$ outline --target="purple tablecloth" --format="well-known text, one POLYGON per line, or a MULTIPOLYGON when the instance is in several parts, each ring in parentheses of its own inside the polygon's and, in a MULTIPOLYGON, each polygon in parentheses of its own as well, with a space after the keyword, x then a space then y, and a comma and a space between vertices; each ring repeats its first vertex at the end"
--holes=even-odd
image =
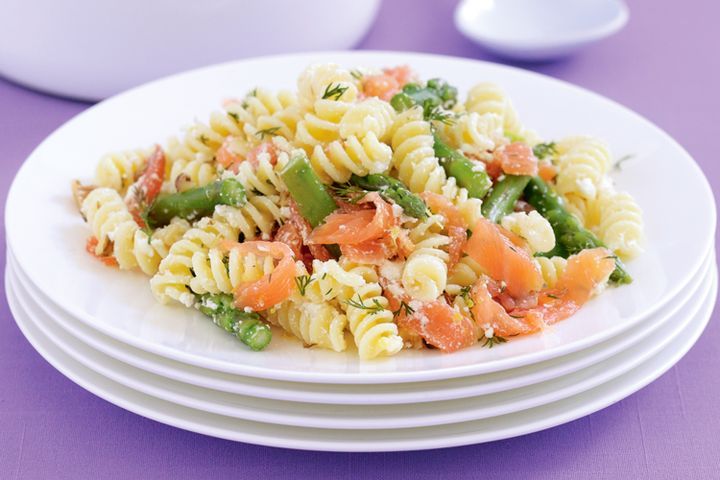
MULTIPOLYGON (((137 416, 101 400, 72 383, 46 363, 23 338, 3 301, 0 307, 0 478, 217 478, 221 476, 240 478, 455 478, 694 478, 720 478, 720 353, 720 321, 718 312, 699 342, 679 364, 648 387, 609 408, 566 425, 518 438, 481 445, 421 452, 377 454, 337 454, 277 449, 229 442, 183 431, 137 416)), ((563 62, 523 67, 577 83, 623 103, 658 124, 685 146, 705 171, 717 193, 720 189, 718 150, 720 100, 719 3, 701 0, 683 2, 636 0, 631 2, 631 21, 621 33, 563 62)), ((451 19, 455 0, 432 1, 386 0, 379 18, 360 48, 419 51, 495 60, 455 32, 451 19)), ((88 105, 46 96, 0 80, 0 187, 4 197, 13 176, 23 160, 46 135, 88 105)))

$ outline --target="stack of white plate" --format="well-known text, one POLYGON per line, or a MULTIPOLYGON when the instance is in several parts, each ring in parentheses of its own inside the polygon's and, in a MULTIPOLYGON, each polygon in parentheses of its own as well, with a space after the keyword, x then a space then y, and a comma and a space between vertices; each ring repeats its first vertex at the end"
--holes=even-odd
POLYGON ((280 447, 349 451, 379 451, 434 448, 496 440, 543 429, 581 417, 620 400, 663 374, 691 348, 709 320, 718 288, 714 253, 715 207, 707 181, 689 155, 667 135, 641 117, 604 98, 559 81, 510 68, 473 61, 432 56, 370 52, 302 55, 239 62, 195 71, 141 87, 96 106, 61 127, 34 151, 14 180, 7 202, 6 221, 8 244, 6 292, 17 323, 38 352, 66 376, 93 393, 133 412, 174 426, 223 438, 280 447), (608 290, 573 317, 537 335, 512 340, 491 348, 479 346, 448 355, 433 351, 408 351, 382 361, 360 362, 354 352, 336 353, 305 347, 277 332, 268 350, 252 353, 197 312, 159 305, 151 296, 146 279, 139 273, 122 272, 102 266, 83 251, 87 230, 70 197, 70 180, 88 178, 101 152, 159 140, 179 126, 178 120, 204 116, 220 98, 240 94, 254 85, 291 86, 295 75, 308 63, 320 61, 377 66, 409 63, 425 77, 442 76, 464 89, 478 80, 494 80, 510 91, 526 123, 551 138, 578 132, 605 137, 619 154, 634 154, 615 175, 617 182, 637 198, 645 211, 647 242, 645 254, 628 265, 635 280, 632 285, 608 290))

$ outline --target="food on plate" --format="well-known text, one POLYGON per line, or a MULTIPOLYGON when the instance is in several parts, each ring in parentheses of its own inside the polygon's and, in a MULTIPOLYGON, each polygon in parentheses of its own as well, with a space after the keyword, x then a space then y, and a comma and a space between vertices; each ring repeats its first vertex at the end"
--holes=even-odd
POLYGON ((479 82, 462 103, 457 88, 443 79, 422 80, 408 67, 350 70, 334 64, 311 65, 299 75, 296 93, 255 88, 240 98, 228 100, 205 123, 197 122, 163 144, 107 155, 100 160, 93 183, 73 183, 73 194, 91 231, 84 248, 107 267, 140 271, 149 276, 150 290, 160 302, 197 310, 252 350, 263 350, 281 329, 307 346, 343 352, 353 344, 362 360, 392 356, 407 348, 433 348, 447 353, 475 345, 490 347, 516 336, 536 333, 574 314, 609 284, 619 286, 633 281, 623 262, 641 253, 643 237, 642 211, 629 193, 616 191, 609 174, 614 161, 606 144, 598 139, 582 135, 547 142, 523 125, 509 97, 495 83, 479 82))

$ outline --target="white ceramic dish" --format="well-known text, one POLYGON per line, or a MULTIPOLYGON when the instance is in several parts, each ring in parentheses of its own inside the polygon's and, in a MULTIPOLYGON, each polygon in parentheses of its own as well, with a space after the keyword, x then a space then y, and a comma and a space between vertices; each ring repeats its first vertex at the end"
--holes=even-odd
POLYGON ((249 376, 300 382, 353 383, 390 383, 437 380, 492 372, 526 365, 581 350, 628 330, 662 309, 696 275, 712 243, 716 220, 714 200, 705 177, 687 153, 664 132, 625 108, 605 98, 563 82, 514 68, 468 60, 408 53, 348 52, 271 57, 225 64, 189 72, 134 89, 91 108, 57 130, 33 152, 16 177, 8 197, 6 211, 7 238, 19 264, 35 286, 68 313, 113 338, 158 355, 208 369, 249 376), (204 117, 224 97, 235 95, 258 83, 273 88, 292 85, 295 77, 309 62, 334 61, 342 64, 378 66, 411 63, 424 78, 441 74, 465 92, 477 80, 492 80, 504 86, 514 100, 525 123, 539 129, 547 139, 573 133, 587 133, 607 139, 616 152, 637 154, 616 177, 621 188, 629 190, 645 208, 647 251, 628 267, 636 279, 632 285, 606 292, 573 317, 538 335, 517 339, 492 350, 475 347, 446 356, 436 351, 407 351, 383 361, 360 362, 352 351, 342 354, 301 347, 300 343, 279 335, 262 355, 247 350, 196 312, 157 304, 141 274, 115 272, 92 260, 83 250, 86 231, 69 195, 70 179, 90 177, 98 157, 105 151, 152 143, 174 131, 182 122, 197 116, 204 117), (646 180, 650 167, 655 174, 653 183, 646 180), (673 228, 667 228, 667 218, 673 218, 673 228))
POLYGON ((492 52, 505 57, 521 60, 546 60, 565 56, 587 45, 616 33, 625 26, 629 17, 628 7, 620 0, 501 0, 463 0, 455 9, 455 25, 462 34, 492 52))
MULTIPOLYGON (((15 300, 31 322, 73 359, 111 380, 145 394, 180 405, 210 413, 259 422, 302 427, 358 430, 365 429, 385 429, 422 427, 470 421, 500 416, 543 405, 575 395, 612 380, 642 363, 682 335, 695 315, 707 301, 712 282, 712 274, 702 278, 700 291, 694 293, 688 304, 680 305, 680 315, 663 328, 653 333, 639 344, 615 355, 609 359, 571 374, 531 386, 488 395, 457 400, 407 405, 351 405, 313 404, 262 399, 210 390, 167 379, 117 361, 88 346, 54 324, 33 302, 30 294, 19 288, 13 272, 9 269, 10 281, 13 285, 15 300)), ((424 393, 419 390, 416 397, 421 401, 424 393)))
POLYGON ((47 0, 1 0, 0 8, 0 75, 51 93, 91 100, 98 100, 153 79, 192 68, 251 56, 304 51, 352 48, 367 33, 377 14, 381 0, 232 0, 179 1, 175 0, 75 0, 71 2, 47 0))
POLYGON ((71 358, 37 329, 18 306, 13 297, 13 287, 5 278, 9 303, 19 327, 31 343, 53 366, 80 386, 117 405, 143 416, 180 428, 226 439, 286 448, 337 451, 390 451, 430 449, 479 443, 522 435, 568 422, 601 409, 631 394, 651 382, 670 368, 691 348, 704 329, 711 314, 717 289, 717 272, 715 269, 710 301, 706 302, 683 336, 643 364, 615 380, 578 395, 554 403, 512 414, 488 419, 440 426, 408 429, 362 430, 351 431, 345 430, 313 429, 265 424, 211 414, 184 407, 143 394, 123 386, 96 373, 71 358))
POLYGON ((642 328, 575 353, 527 366, 483 375, 431 382, 417 382, 392 385, 340 385, 284 382, 232 375, 191 366, 156 356, 117 341, 90 328, 59 310, 40 292, 33 288, 16 265, 8 250, 8 266, 15 275, 17 289, 26 291, 48 321, 57 324, 90 347, 126 364, 176 381, 212 390, 275 400, 342 405, 382 405, 427 402, 465 398, 499 392, 535 384, 569 374, 607 359, 644 341, 651 333, 672 323, 690 299, 696 297, 701 284, 714 264, 714 254, 710 255, 697 278, 655 318, 649 320, 642 328))

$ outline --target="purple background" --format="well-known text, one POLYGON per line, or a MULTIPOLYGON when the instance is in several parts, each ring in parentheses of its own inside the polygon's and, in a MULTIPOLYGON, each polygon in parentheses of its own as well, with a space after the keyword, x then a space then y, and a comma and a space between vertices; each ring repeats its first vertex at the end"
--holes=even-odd
MULTIPOLYGON (((0 478, 123 478, 202 477, 268 478, 292 476, 322 478, 541 478, 720 478, 720 374, 720 321, 718 312, 698 344, 677 366, 651 385, 615 405, 570 424, 518 438, 488 444, 422 452, 375 454, 339 454, 285 450, 228 442, 172 428, 122 410, 79 388, 47 364, 23 338, 4 303, 0 307, 0 478)), ((521 66, 576 83, 623 103, 658 124, 688 149, 709 177, 717 196, 720 189, 718 158, 720 61, 717 19, 720 15, 720 3, 705 0, 677 1, 637 0, 630 2, 631 19, 624 31, 568 60, 549 64, 521 66)), ((451 19, 456 0, 414 2, 410 0, 385 0, 380 16, 360 48, 419 51, 495 60, 456 32, 451 19)), ((16 169, 36 145, 53 130, 88 105, 51 97, 0 80, 0 187, 4 198, 16 169)))

